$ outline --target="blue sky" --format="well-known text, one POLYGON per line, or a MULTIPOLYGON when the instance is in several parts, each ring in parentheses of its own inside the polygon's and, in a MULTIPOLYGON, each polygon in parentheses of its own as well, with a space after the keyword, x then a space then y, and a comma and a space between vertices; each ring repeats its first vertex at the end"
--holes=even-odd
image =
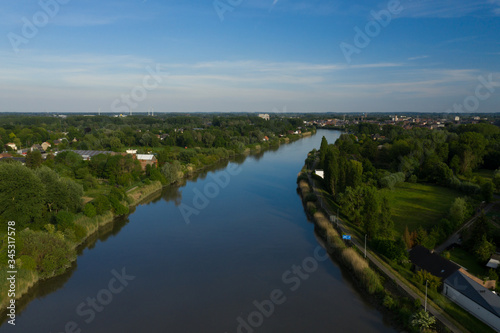
POLYGON ((468 109, 477 112, 500 112, 500 0, 419 0, 391 1, 215 0, 194 1, 126 0, 115 1, 103 0, 18 0, 0 3, 0 112, 97 112, 126 111, 143 112, 154 107, 156 112, 337 112, 443 112, 468 103, 468 109), (386 21, 381 25, 371 13, 380 13, 386 21), (483 87, 479 77, 491 82, 488 88, 483 87), (357 51, 345 56, 346 45, 357 51), (361 44, 357 31, 367 34, 361 44), (478 86, 482 99, 476 98, 478 86), (29 30, 31 24, 38 30, 29 30))

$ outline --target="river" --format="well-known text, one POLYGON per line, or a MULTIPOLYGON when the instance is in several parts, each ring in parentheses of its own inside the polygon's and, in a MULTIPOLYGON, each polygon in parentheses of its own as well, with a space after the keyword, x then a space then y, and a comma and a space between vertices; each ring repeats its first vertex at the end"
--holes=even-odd
POLYGON ((350 277, 336 262, 326 257, 315 235, 313 224, 308 221, 296 189, 296 178, 309 151, 319 147, 322 135, 333 143, 341 132, 319 130, 316 135, 282 146, 278 149, 250 156, 203 173, 179 187, 167 187, 160 196, 138 207, 128 217, 117 221, 80 251, 77 263, 65 275, 40 284, 23 300, 24 306, 19 309, 15 327, 3 322, 0 332, 69 332, 73 333, 148 332, 252 333, 256 332, 395 332, 379 312, 363 298, 361 291, 354 286, 350 277))

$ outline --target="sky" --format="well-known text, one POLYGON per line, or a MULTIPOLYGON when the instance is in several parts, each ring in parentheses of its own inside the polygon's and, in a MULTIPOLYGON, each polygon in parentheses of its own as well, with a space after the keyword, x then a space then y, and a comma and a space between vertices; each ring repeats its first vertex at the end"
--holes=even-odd
POLYGON ((155 111, 160 112, 392 112, 500 112, 500 0, 392 0, 388 1, 284 0, 98 0, 17 0, 0 2, 0 112, 115 112, 122 113, 155 111))

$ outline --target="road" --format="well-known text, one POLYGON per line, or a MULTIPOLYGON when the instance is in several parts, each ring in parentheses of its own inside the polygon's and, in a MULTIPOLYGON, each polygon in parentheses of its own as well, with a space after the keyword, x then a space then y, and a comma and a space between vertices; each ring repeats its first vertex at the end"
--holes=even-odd
MULTIPOLYGON (((414 299, 419 299, 422 305, 425 303, 424 298, 420 296, 411 289, 396 276, 383 264, 379 258, 368 252, 366 254, 367 259, 402 289, 411 297, 414 299)), ((317 190, 312 179, 310 174, 308 173, 309 182, 312 186, 314 194, 317 196, 319 204, 326 213, 330 216, 336 216, 335 219, 339 229, 346 234, 351 234, 348 226, 346 226, 344 222, 330 210, 327 204, 325 204, 322 195, 317 190)), ((458 333, 464 332, 464 328, 459 328, 453 323, 440 311, 439 311, 431 305, 427 303, 427 310, 438 320, 444 325, 448 327, 450 331, 458 333)), ((363 254, 365 251, 364 239, 362 244, 356 237, 352 237, 351 241, 363 254)), ((314 167, 316 165, 315 161, 314 167)))
POLYGON ((497 202, 494 202, 489 204, 481 211, 483 212, 478 213, 468 221, 458 230, 454 233, 444 242, 438 246, 434 249, 434 252, 439 253, 443 252, 444 251, 450 246, 454 244, 460 244, 460 239, 462 231, 470 227, 478 218, 482 213, 486 214, 487 213, 493 208, 496 203, 497 202))

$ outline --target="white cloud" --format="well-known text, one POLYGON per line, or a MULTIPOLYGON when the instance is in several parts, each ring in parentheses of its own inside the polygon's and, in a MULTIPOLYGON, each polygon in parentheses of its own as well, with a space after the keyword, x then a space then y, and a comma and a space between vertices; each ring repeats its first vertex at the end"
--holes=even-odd
POLYGON ((419 56, 411 57, 406 60, 411 61, 412 61, 424 59, 429 58, 429 56, 427 55, 421 55, 423 56, 419 56))

